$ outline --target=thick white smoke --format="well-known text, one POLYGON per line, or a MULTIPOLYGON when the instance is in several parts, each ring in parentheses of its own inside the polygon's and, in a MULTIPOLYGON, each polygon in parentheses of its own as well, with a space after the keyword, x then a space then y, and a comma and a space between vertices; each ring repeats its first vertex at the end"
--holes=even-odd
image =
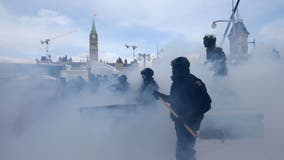
MULTIPOLYGON (((115 96, 105 89, 93 95, 88 92, 83 92, 60 102, 56 101, 56 84, 45 87, 40 79, 32 79, 22 85, 21 81, 1 82, 0 127, 0 159, 7 160, 33 160, 37 159, 46 160, 77 160, 82 159, 111 160, 115 159, 120 160, 174 160, 176 138, 172 122, 169 117, 169 112, 158 102, 148 107, 142 106, 132 110, 99 110, 89 114, 80 112, 79 108, 89 106, 133 103, 141 81, 139 71, 134 71, 128 75, 132 91, 126 96, 115 96)), ((190 54, 190 47, 183 49, 168 48, 161 59, 153 66, 155 73, 154 77, 159 85, 162 92, 169 93, 171 69, 170 62, 174 57, 187 55, 191 62, 191 72, 196 75, 204 81, 213 100, 212 110, 207 114, 223 112, 223 108, 233 112, 237 109, 238 114, 245 114, 249 112, 264 114, 264 138, 229 139, 224 141, 199 139, 196 146, 197 152, 197 158, 201 160, 212 159, 229 159, 258 160, 281 159, 283 155, 281 151, 284 141, 281 137, 284 133, 284 129, 281 123, 284 101, 283 97, 284 93, 283 59, 277 60, 269 59, 260 54, 255 54, 242 64, 234 66, 229 64, 229 73, 228 77, 217 79, 212 74, 204 64, 201 54, 190 54)), ((242 127, 233 129, 240 132, 242 127)), ((230 122, 230 116, 225 121, 230 122)))

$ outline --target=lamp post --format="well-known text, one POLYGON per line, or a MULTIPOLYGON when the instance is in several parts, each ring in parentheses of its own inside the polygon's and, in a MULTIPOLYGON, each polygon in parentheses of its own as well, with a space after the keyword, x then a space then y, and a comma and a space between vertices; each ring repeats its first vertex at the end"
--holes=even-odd
POLYGON ((157 58, 159 58, 160 54, 160 53, 164 51, 163 48, 159 49, 159 46, 157 42, 157 52, 156 50, 157 54, 156 52, 157 56, 156 54, 157 58))
POLYGON ((144 54, 139 53, 138 59, 139 61, 143 60, 143 68, 147 67, 146 66, 146 61, 151 61, 151 57, 150 54, 142 53, 144 54))
POLYGON ((211 27, 213 29, 214 29, 218 26, 217 25, 216 23, 221 22, 229 22, 229 20, 215 20, 217 21, 213 21, 211 27))
POLYGON ((235 18, 235 14, 237 11, 239 4, 240 0, 237 0, 236 4, 234 4, 234 0, 232 0, 232 12, 230 17, 228 21, 226 20, 222 20, 214 21, 212 25, 212 28, 216 27, 216 22, 220 21, 223 22, 223 21, 228 22, 227 26, 223 35, 222 40, 220 46, 222 47, 224 41, 226 36, 227 36, 227 34, 231 25, 232 22, 234 25, 235 18))
POLYGON ((135 61, 135 55, 134 50, 138 48, 139 47, 135 45, 131 45, 125 44, 125 47, 128 48, 132 48, 133 52, 133 61, 135 61))

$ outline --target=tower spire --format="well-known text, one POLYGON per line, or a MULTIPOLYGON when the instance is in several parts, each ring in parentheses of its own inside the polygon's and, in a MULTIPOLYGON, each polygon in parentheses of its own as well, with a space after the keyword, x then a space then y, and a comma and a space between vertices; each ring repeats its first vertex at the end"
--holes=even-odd
POLYGON ((91 33, 96 33, 95 22, 94 15, 93 17, 92 26, 91 33))
POLYGON ((91 65, 94 61, 98 61, 98 37, 95 26, 95 20, 93 15, 93 19, 91 31, 89 37, 90 37, 89 42, 89 53, 90 61, 91 65))

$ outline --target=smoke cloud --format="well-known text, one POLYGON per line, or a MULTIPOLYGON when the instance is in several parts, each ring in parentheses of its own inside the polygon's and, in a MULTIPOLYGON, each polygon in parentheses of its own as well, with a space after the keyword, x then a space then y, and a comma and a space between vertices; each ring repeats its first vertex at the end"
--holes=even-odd
MULTIPOLYGON (((80 112, 80 108, 85 107, 119 104, 134 104, 137 92, 141 83, 141 77, 139 71, 135 70, 127 75, 130 83, 131 91, 124 96, 113 95, 108 89, 101 89, 94 94, 84 90, 63 100, 59 98, 57 80, 39 78, 35 76, 6 81, 1 80, 0 87, 1 102, 0 107, 0 159, 7 160, 33 160, 37 159, 46 160, 76 160, 83 159, 110 160, 114 159, 121 160, 170 160, 174 159, 176 138, 173 125, 169 117, 169 113, 158 101, 150 106, 140 106, 133 109, 102 109, 80 112)), ((206 116, 212 116, 224 118, 221 122, 216 120, 217 125, 230 124, 237 114, 242 118, 246 115, 263 115, 264 136, 255 138, 211 139, 199 139, 196 146, 198 159, 202 160, 209 159, 244 159, 253 160, 281 159, 282 155, 281 149, 284 144, 282 136, 284 132, 284 126, 280 124, 283 112, 284 78, 282 71, 284 67, 283 59, 269 59, 265 55, 269 53, 251 55, 248 60, 239 65, 228 65, 229 75, 223 78, 216 78, 204 63, 204 53, 190 53, 190 48, 185 43, 183 49, 178 49, 170 45, 166 47, 163 55, 153 66, 155 73, 154 77, 160 87, 160 91, 168 94, 171 83, 170 77, 171 73, 170 61, 177 56, 187 56, 191 62, 191 72, 203 80, 213 100, 212 107, 206 116)), ((248 133, 241 127, 248 125, 247 121, 240 121, 238 126, 231 129, 246 138, 248 133)), ((205 118, 203 126, 207 123, 205 118)))

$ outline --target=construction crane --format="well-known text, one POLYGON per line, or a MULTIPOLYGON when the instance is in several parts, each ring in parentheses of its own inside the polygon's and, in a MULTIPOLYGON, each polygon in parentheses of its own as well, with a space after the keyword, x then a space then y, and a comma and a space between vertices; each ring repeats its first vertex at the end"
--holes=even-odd
POLYGON ((44 45, 45 43, 46 47, 46 56, 49 57, 50 57, 49 52, 49 45, 50 41, 58 38, 66 36, 76 31, 74 30, 75 31, 71 31, 58 35, 51 38, 48 38, 40 41, 40 43, 44 45))
POLYGON ((135 45, 131 45, 125 44, 125 47, 128 48, 132 48, 133 52, 133 61, 137 60, 135 59, 135 55, 134 50, 138 48, 139 47, 135 45))

